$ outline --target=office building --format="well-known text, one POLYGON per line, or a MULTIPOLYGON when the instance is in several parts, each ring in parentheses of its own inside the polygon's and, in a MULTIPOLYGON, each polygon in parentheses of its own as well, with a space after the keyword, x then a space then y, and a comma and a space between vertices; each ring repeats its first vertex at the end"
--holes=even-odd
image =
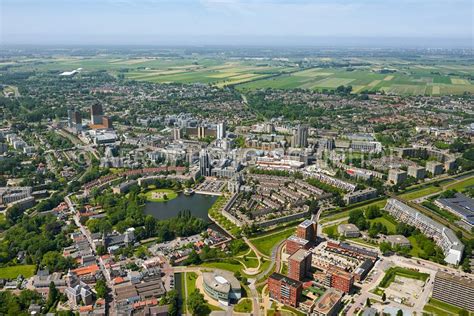
POLYGON ((299 148, 304 148, 307 146, 308 142, 308 126, 306 125, 299 125, 293 129, 292 139, 291 143, 292 147, 299 148))
POLYGON ((225 138, 226 134, 226 126, 224 122, 222 122, 217 124, 217 128, 216 137, 217 139, 221 139, 225 138))
POLYGON ((402 247, 411 247, 411 243, 410 242, 405 236, 401 235, 389 235, 387 236, 386 237, 386 241, 393 247, 397 247, 395 246, 402 247))
POLYGON ((205 177, 207 176, 211 176, 211 166, 209 157, 208 152, 204 149, 202 149, 199 156, 199 162, 200 174, 205 177))
POLYGON ((283 304, 288 305, 292 307, 298 307, 299 302, 301 298, 302 292, 302 282, 293 279, 278 273, 274 273, 268 278, 268 283, 269 295, 270 299, 275 300, 283 304))
POLYGON ((288 259, 288 276, 293 279, 301 281, 306 278, 311 276, 311 270, 312 252, 302 249, 301 249, 292 254, 288 259))
POLYGON ((68 112, 68 126, 69 128, 73 128, 77 123, 77 122, 79 119, 81 124, 82 122, 82 120, 79 112, 74 109, 68 109, 67 114, 68 112))
POLYGON ((352 238, 359 237, 360 235, 360 231, 355 224, 340 224, 338 227, 338 234, 348 238, 352 238))
POLYGON ((174 140, 178 140, 181 139, 181 129, 179 128, 174 128, 173 131, 173 138, 174 140))
POLYGON ((465 275, 461 276, 453 275, 438 270, 435 277, 432 295, 433 298, 469 311, 474 312, 474 279, 470 276, 465 275))
POLYGON ((103 114, 104 114, 102 106, 100 103, 94 103, 90 108, 91 120, 91 124, 96 125, 102 125, 103 123, 103 114))
POLYGON ((103 116, 102 119, 102 126, 103 124, 104 128, 109 129, 113 129, 112 120, 111 118, 107 116, 103 116))
POLYGON ((203 272, 202 276, 203 278, 203 286, 205 291, 208 295, 216 300, 220 303, 227 306, 232 303, 237 302, 241 297, 241 288, 240 283, 231 273, 224 271, 220 270, 219 272, 203 272))

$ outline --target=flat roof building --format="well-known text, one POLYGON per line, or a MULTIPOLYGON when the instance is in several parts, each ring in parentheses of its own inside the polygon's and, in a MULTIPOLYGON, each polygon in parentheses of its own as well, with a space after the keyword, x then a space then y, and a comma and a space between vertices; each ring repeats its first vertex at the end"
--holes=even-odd
POLYGON ((407 179, 407 172, 402 170, 396 169, 390 169, 388 175, 388 181, 393 184, 395 185, 399 184, 407 179))
POLYGON ((474 312, 474 279, 468 275, 459 276, 438 271, 435 277, 432 297, 443 302, 474 312))
POLYGON ((300 238, 295 235, 291 235, 286 241, 286 253, 290 255, 294 254, 296 252, 300 249, 304 249, 306 250, 310 249, 311 242, 305 239, 300 238))
POLYGON ((317 301, 314 307, 312 315, 319 316, 331 316, 336 315, 341 307, 341 300, 344 294, 339 291, 331 288, 326 291, 317 301))
POLYGON ((300 249, 288 258, 288 275, 290 278, 302 281, 302 280, 311 275, 311 269, 312 253, 303 249, 300 249))
POLYGON ((297 228, 296 233, 297 237, 311 241, 315 241, 316 240, 317 230, 317 225, 314 221, 310 220, 305 220, 297 226, 297 228))
POLYGON ((340 224, 338 227, 338 231, 339 235, 341 235, 345 237, 352 238, 359 237, 360 235, 360 231, 356 225, 352 224, 340 224))
POLYGON ((441 208, 446 210, 460 217, 465 222, 474 227, 474 200, 468 197, 461 193, 456 193, 453 198, 448 198, 436 199, 435 204, 441 208))
POLYGON ((302 292, 302 282, 293 279, 278 273, 274 273, 268 278, 269 298, 275 300, 283 304, 291 306, 297 308, 301 298, 302 292))
POLYGON ((452 230, 437 222, 406 204, 394 198, 390 198, 385 206, 385 210, 388 212, 398 220, 418 228, 423 233, 429 237, 434 239, 438 246, 442 248, 445 255, 446 256, 444 260, 448 263, 458 265, 462 257, 464 246, 452 230))
POLYGON ((408 169, 408 175, 417 179, 423 179, 426 175, 426 170, 424 167, 418 166, 409 166, 408 169))
POLYGON ((211 297, 218 301, 222 304, 227 306, 232 303, 238 301, 241 297, 241 286, 239 281, 230 273, 226 271, 220 270, 216 272, 203 272, 203 286, 206 293, 211 297))
POLYGON ((405 236, 401 235, 387 235, 386 238, 387 242, 391 244, 392 247, 396 246, 405 247, 411 247, 411 243, 410 242, 405 236))

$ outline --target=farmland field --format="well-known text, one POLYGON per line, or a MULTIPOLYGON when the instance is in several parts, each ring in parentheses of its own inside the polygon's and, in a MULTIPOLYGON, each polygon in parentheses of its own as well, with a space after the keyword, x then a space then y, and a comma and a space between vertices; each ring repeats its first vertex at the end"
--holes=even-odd
POLYGON ((352 86, 352 93, 375 92, 402 95, 442 95, 474 93, 474 67, 461 60, 425 59, 404 60, 395 58, 374 59, 368 58, 353 58, 353 62, 364 63, 360 66, 346 67, 323 63, 337 62, 338 58, 319 58, 321 66, 300 67, 295 61, 286 61, 231 59, 193 56, 185 57, 134 57, 118 55, 99 55, 90 57, 58 56, 50 58, 26 58, 4 65, 15 71, 35 71, 60 72, 81 68, 83 72, 98 71, 106 71, 115 76, 123 75, 126 79, 159 83, 181 83, 186 84, 197 83, 210 84, 219 87, 236 86, 240 91, 271 88, 276 89, 292 89, 299 88, 317 91, 332 90, 340 86, 352 86))

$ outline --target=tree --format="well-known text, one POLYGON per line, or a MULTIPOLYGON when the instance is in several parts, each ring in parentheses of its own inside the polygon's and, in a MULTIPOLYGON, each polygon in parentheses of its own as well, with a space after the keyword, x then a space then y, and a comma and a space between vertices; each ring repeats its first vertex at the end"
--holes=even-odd
POLYGON ((13 225, 20 219, 23 214, 23 210, 20 209, 17 205, 13 205, 7 209, 5 219, 11 224, 9 225, 13 225))
POLYGON ((105 246, 103 245, 99 245, 96 247, 96 251, 99 256, 105 255, 107 252, 107 250, 105 246))
POLYGON ((459 311, 458 315, 463 316, 469 316, 469 312, 467 310, 463 309, 459 311))
POLYGON ((188 308, 192 315, 200 316, 203 315, 209 315, 211 311, 209 307, 207 306, 206 301, 204 298, 204 295, 199 292, 200 291, 196 289, 188 296, 187 300, 187 304, 188 308))
POLYGON ((403 311, 400 309, 398 310, 396 315, 399 316, 403 316, 403 311))
POLYGON ((382 297, 382 301, 385 302, 386 300, 386 296, 385 292, 383 292, 382 297))
POLYGON ((156 227, 156 221, 154 217, 150 215, 149 215, 145 217, 145 221, 144 225, 145 229, 145 233, 146 237, 151 237, 155 235, 156 227))
POLYGON ((366 306, 369 307, 371 307, 371 303, 370 298, 367 298, 366 302, 366 306))
POLYGON ((96 293, 99 298, 104 298, 107 292, 107 286, 105 280, 101 279, 100 279, 96 282, 95 289, 96 293))
POLYGON ((51 281, 49 286, 49 290, 47 302, 48 310, 51 306, 52 307, 59 297, 59 292, 56 287, 53 281, 51 281))
POLYGON ((6 178, 2 175, 0 175, 0 186, 6 186, 7 182, 6 178))
POLYGON ((241 280, 242 276, 240 271, 236 271, 234 272, 234 276, 237 280, 241 280))
POLYGON ((380 212, 379 208, 373 205, 369 207, 368 207, 365 212, 365 217, 366 215, 367 219, 373 219, 381 216, 381 212, 380 212))
POLYGON ((391 252, 392 248, 391 250, 391 246, 390 244, 386 242, 382 242, 379 246, 380 249, 383 254, 386 255, 391 252))
POLYGON ((173 316, 177 316, 179 311, 179 296, 177 291, 175 290, 170 290, 163 296, 160 302, 160 305, 169 305, 168 315, 173 316))
POLYGON ((201 263, 201 259, 199 255, 197 254, 195 250, 191 250, 193 251, 189 254, 187 259, 183 261, 183 264, 186 265, 196 265, 201 263))

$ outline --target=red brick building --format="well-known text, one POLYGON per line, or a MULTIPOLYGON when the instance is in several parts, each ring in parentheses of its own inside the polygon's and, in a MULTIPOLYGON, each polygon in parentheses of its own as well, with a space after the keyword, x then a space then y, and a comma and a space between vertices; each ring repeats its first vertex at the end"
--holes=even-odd
POLYGON ((301 281, 307 277, 311 277, 311 267, 312 253, 303 249, 300 249, 288 258, 288 276, 293 279, 301 281))
POLYGON ((286 253, 290 255, 294 254, 296 252, 300 249, 310 250, 311 242, 305 239, 300 238, 295 235, 291 235, 286 241, 286 253))
POLYGON ((317 236, 317 224, 314 222, 310 220, 305 220, 297 226, 296 235, 297 237, 311 241, 315 241, 317 236))
POLYGON ((337 269, 331 269, 326 272, 331 275, 331 287, 339 290, 343 292, 348 293, 351 291, 354 281, 354 277, 351 273, 337 269))
POLYGON ((278 273, 273 273, 268 280, 269 295, 271 299, 275 300, 283 304, 291 306, 296 308, 302 295, 302 282, 293 279, 278 273))

